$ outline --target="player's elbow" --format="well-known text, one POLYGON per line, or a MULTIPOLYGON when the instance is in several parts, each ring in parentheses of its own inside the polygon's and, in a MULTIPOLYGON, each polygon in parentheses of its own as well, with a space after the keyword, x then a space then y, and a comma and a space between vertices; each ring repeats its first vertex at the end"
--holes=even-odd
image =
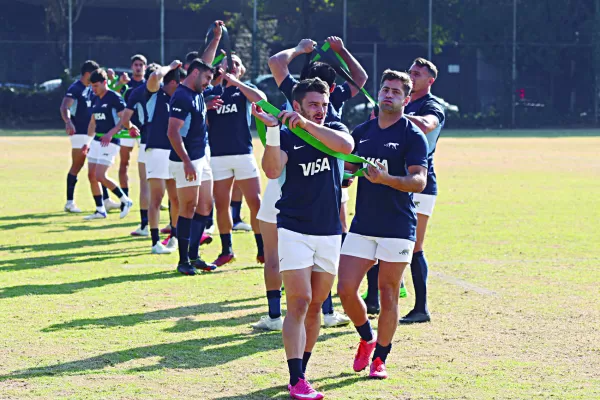
POLYGON ((352 153, 354 146, 353 142, 345 141, 344 142, 340 144, 340 146, 338 150, 340 153, 348 155, 348 154, 352 153))
POLYGON ((425 189, 427 182, 427 177, 422 175, 419 175, 418 178, 415 183, 414 193, 420 193, 425 189))

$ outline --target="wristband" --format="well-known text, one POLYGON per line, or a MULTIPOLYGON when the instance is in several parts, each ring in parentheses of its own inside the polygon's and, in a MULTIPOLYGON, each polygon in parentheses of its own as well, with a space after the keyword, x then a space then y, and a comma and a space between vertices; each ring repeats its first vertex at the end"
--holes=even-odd
POLYGON ((276 127, 267 127, 266 134, 266 145, 274 147, 279 147, 280 145, 280 130, 279 126, 274 126, 276 127))

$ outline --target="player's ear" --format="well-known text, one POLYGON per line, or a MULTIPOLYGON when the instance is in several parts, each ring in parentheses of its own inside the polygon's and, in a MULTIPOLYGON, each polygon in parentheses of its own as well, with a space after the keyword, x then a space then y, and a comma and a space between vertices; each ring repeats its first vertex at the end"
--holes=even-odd
POLYGON ((406 107, 409 103, 411 99, 411 96, 409 95, 405 97, 403 104, 404 107, 406 107))
POLYGON ((294 111, 299 112, 301 111, 301 107, 300 103, 298 103, 295 99, 292 104, 292 106, 294 110, 294 111))
POLYGON ((333 93, 334 89, 335 89, 336 85, 334 82, 330 88, 330 93, 333 93))

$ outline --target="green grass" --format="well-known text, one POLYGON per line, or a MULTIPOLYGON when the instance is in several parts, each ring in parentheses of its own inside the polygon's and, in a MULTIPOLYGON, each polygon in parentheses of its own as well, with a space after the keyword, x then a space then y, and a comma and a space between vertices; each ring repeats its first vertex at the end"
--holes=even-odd
MULTIPOLYGON (((430 300, 432 324, 398 328, 388 365, 391 378, 383 383, 370 381, 350 369, 358 335, 352 328, 323 329, 309 367, 309 379, 331 399, 588 399, 600 397, 600 258, 598 254, 600 210, 600 137, 548 138, 443 138, 439 141, 436 164, 440 185, 438 205, 429 226, 426 253, 431 265, 430 300)), ((107 220, 84 222, 80 216, 63 214, 65 174, 68 168, 68 138, 29 132, 0 131, 2 199, 0 210, 0 398, 141 399, 286 399, 287 368, 280 334, 256 332, 248 326, 266 312, 262 268, 254 263, 255 247, 252 233, 233 234, 237 262, 214 273, 187 278, 174 273, 175 256, 151 256, 149 240, 129 237, 138 220, 137 207, 124 221, 112 213, 107 220)), ((87 212, 94 210, 84 172, 76 190, 77 203, 87 212)), ((413 301, 412 284, 408 276, 409 297, 400 301, 401 314, 409 310, 413 301)), ((216 257, 220 246, 215 242, 203 251, 207 260, 216 257)), ((130 174, 134 199, 138 192, 135 167, 130 174)), ((561 134, 531 131, 528 136, 561 136, 561 134)))

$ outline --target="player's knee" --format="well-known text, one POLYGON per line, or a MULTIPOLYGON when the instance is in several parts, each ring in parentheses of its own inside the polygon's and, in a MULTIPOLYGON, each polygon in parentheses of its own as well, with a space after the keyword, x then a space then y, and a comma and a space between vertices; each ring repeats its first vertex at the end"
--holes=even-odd
POLYGON ((398 285, 390 285, 386 284, 380 287, 380 303, 382 308, 390 310, 398 305, 398 285))
POLYGON ((310 293, 305 293, 303 294, 299 294, 292 296, 288 295, 286 299, 287 307, 287 315, 291 313, 296 315, 300 314, 302 315, 307 313, 310 304, 312 300, 310 293))
POLYGON ((357 289, 353 284, 352 286, 349 282, 339 279, 338 280, 337 291, 339 296, 342 300, 350 298, 356 295, 357 295, 357 289))

